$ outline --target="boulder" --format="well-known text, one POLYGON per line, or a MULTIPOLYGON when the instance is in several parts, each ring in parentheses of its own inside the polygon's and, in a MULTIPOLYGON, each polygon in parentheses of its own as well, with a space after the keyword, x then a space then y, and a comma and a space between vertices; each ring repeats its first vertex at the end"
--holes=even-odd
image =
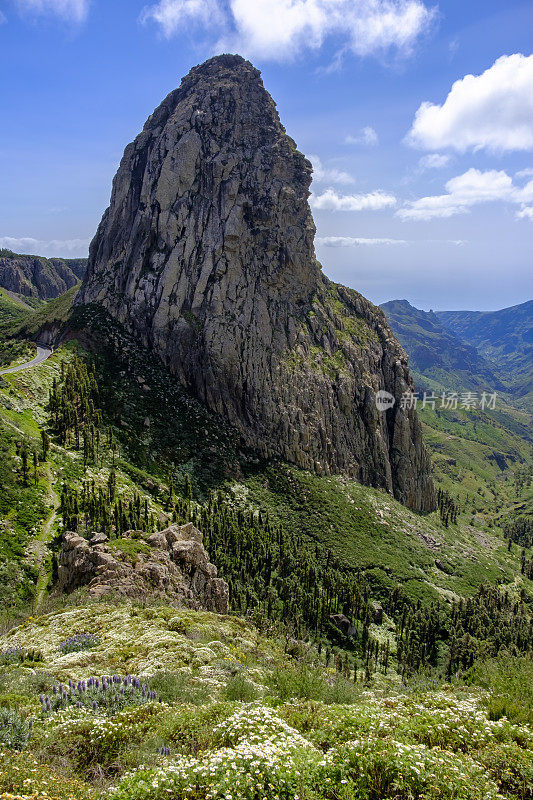
POLYGON ((332 614, 329 618, 330 622, 347 637, 350 637, 354 635, 356 631, 355 627, 351 624, 350 620, 343 614, 332 614))
POLYGON ((383 622, 383 608, 381 604, 377 601, 371 601, 372 615, 372 621, 377 625, 381 625, 383 622))

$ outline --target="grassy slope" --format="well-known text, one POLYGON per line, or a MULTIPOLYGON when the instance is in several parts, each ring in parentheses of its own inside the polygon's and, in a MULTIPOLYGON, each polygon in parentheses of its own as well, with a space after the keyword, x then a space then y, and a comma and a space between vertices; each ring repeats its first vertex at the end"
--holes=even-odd
POLYGON ((418 391, 448 392, 453 391, 489 391, 500 390, 504 388, 492 365, 477 353, 474 347, 463 342, 444 326, 433 312, 426 312, 415 308, 406 301, 392 301, 381 306, 396 336, 409 355, 411 371, 418 391))
MULTIPOLYGON (((508 554, 499 531, 470 526, 471 513, 462 514, 459 525, 445 529, 436 514, 423 517, 412 513, 383 492, 372 490, 340 477, 319 477, 282 464, 250 464, 240 451, 238 437, 172 382, 165 370, 152 363, 143 353, 129 353, 127 364, 111 360, 99 365, 105 407, 121 444, 118 466, 119 491, 130 493, 136 488, 148 499, 151 510, 160 516, 168 470, 173 472, 178 492, 182 488, 185 475, 191 476, 196 497, 201 500, 208 488, 224 487, 232 492, 235 504, 265 508, 288 527, 305 535, 352 567, 363 569, 373 585, 376 597, 382 596, 400 580, 411 596, 425 600, 440 595, 473 593, 481 581, 520 583, 518 551, 508 554), (445 563, 446 571, 438 568, 435 560, 445 563)), ((0 414, 5 423, 14 426, 37 443, 40 427, 46 423, 45 405, 53 376, 58 376, 60 359, 70 359, 74 345, 70 343, 37 369, 10 376, 7 389, 0 390, 0 414)), ((50 465, 58 480, 64 478, 79 483, 84 475, 79 453, 53 446, 50 465)), ((106 461, 90 468, 85 476, 104 483, 112 465, 106 461)))
POLYGON ((497 406, 495 411, 439 409, 439 399, 434 410, 429 407, 419 409, 426 443, 431 450, 435 477, 438 483, 460 502, 467 519, 482 522, 487 526, 498 525, 512 517, 521 503, 529 504, 532 493, 531 487, 524 489, 517 497, 515 472, 530 471, 533 461, 532 417, 524 404, 524 398, 514 399, 499 382, 507 383, 500 371, 506 366, 513 371, 513 354, 502 350, 517 347, 517 357, 523 360, 527 345, 524 337, 529 304, 519 307, 516 342, 512 337, 513 315, 500 312, 485 315, 472 312, 429 313, 418 310, 405 301, 393 301, 382 306, 393 328, 409 355, 411 371, 421 398, 424 391, 440 393, 454 390, 460 392, 469 390, 479 392, 497 390, 497 406), (485 329, 493 330, 497 347, 490 348, 482 338, 488 335, 485 329), (466 344, 458 340, 467 325, 466 344), (473 347, 481 347, 480 354, 473 347))
POLYGON ((34 312, 30 314, 26 314, 23 319, 13 323, 9 328, 9 335, 34 339, 39 333, 43 326, 52 327, 60 330, 64 325, 69 316, 73 301, 80 285, 78 284, 58 297, 42 305, 34 312))
POLYGON ((425 602, 438 596, 469 595, 483 582, 523 585, 523 580, 517 567, 518 551, 509 554, 499 531, 470 525, 467 515, 461 514, 458 525, 445 528, 437 514, 422 516, 413 513, 382 492, 364 487, 338 476, 326 478, 314 476, 291 467, 281 466, 267 468, 246 479, 242 485, 234 487, 237 496, 244 495, 249 502, 268 509, 271 516, 314 540, 349 565, 362 569, 378 597, 401 582, 410 596, 425 602), (437 566, 436 561, 442 562, 446 570, 437 566))
POLYGON ((494 312, 436 312, 442 324, 466 342, 476 347, 479 353, 490 360, 500 371, 503 382, 512 390, 521 406, 531 412, 533 405, 533 392, 531 388, 533 383, 533 367, 532 363, 533 343, 532 322, 533 300, 522 304, 494 312))
POLYGON ((0 286, 0 334, 8 326, 21 322, 30 312, 14 299, 4 290, 0 286))
POLYGON ((297 664, 284 654, 282 643, 265 636, 244 620, 164 607, 144 608, 124 603, 81 603, 32 619, 0 638, 0 653, 16 646, 39 653, 40 662, 0 664, 0 711, 8 722, 0 730, 0 794, 8 800, 86 800, 116 796, 118 800, 150 800, 200 798, 333 800, 381 800, 419 796, 432 800, 496 800, 505 798, 525 800, 533 766, 533 731, 526 723, 531 713, 531 697, 523 695, 532 674, 526 658, 508 663, 521 687, 497 684, 506 678, 505 664, 480 672, 493 692, 485 694, 472 687, 404 686, 386 676, 372 690, 338 676, 316 651, 309 651, 303 663, 297 664), (48 695, 58 702, 51 688, 60 681, 85 679, 92 676, 137 674, 163 701, 117 706, 75 709, 76 688, 69 708, 44 713, 37 695, 48 695), (76 631, 92 633, 100 639, 94 649, 62 655, 59 645, 76 631), (499 719, 507 712, 518 724, 499 719), (176 776, 177 771, 186 777, 183 785, 176 776), (27 718, 35 722, 29 735, 27 718), (499 721, 489 722, 487 710, 499 721))

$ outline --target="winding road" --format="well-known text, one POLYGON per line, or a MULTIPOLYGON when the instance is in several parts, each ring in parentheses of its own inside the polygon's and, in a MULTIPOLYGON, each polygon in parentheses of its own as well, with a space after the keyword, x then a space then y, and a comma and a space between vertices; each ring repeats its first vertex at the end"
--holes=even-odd
MULTIPOLYGON (((37 611, 44 600, 48 578, 46 562, 47 551, 46 546, 50 540, 53 526, 56 518, 59 505, 58 497, 52 487, 52 477, 50 466, 47 465, 48 478, 50 483, 49 496, 51 503, 51 514, 43 525, 40 535, 31 542, 27 549, 27 555, 33 555, 38 572, 33 603, 33 613, 37 611)), ((36 344, 37 350, 36 356, 28 362, 0 371, 0 376, 5 374, 14 373, 37 366, 49 358, 53 351, 49 346, 36 344)), ((14 423, 10 423, 15 427, 14 423)))
POLYGON ((0 370, 0 376, 6 374, 14 373, 29 368, 36 366, 48 359, 53 352, 51 348, 45 345, 41 345, 37 344, 37 354, 33 359, 17 366, 2 370, 0 370))

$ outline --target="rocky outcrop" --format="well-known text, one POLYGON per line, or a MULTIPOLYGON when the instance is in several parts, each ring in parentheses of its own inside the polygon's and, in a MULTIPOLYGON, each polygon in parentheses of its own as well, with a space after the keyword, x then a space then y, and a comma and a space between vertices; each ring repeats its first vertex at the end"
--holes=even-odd
POLYGON ((95 534, 89 541, 73 532, 64 532, 58 570, 58 591, 69 592, 81 586, 88 586, 90 595, 95 598, 111 594, 137 599, 162 598, 168 603, 227 614, 229 607, 229 592, 227 583, 217 576, 217 569, 209 560, 202 543, 202 533, 189 523, 181 526, 173 525, 165 530, 148 536, 140 532, 128 531, 121 540, 110 542, 104 534, 95 534), (126 540, 131 547, 120 547, 126 540))
POLYGON ((6 250, 0 250, 0 286, 7 290, 26 297, 31 297, 46 300, 57 297, 78 283, 84 276, 87 263, 87 259, 74 259, 46 258, 30 255, 19 255, 6 250))
POLYGON ((383 389, 398 399, 412 388, 406 355, 392 334, 381 311, 356 292, 334 284, 322 275, 313 250, 315 229, 308 202, 312 168, 282 127, 273 101, 264 88, 258 70, 238 56, 219 56, 192 70, 148 120, 141 134, 127 147, 114 181, 111 201, 90 248, 87 277, 77 303, 100 303, 144 345, 152 349, 195 395, 235 426, 249 445, 264 457, 277 457, 319 473, 342 472, 366 484, 383 487, 414 509, 433 509, 435 500, 428 459, 415 411, 395 405, 385 413, 376 409, 375 394, 383 389))

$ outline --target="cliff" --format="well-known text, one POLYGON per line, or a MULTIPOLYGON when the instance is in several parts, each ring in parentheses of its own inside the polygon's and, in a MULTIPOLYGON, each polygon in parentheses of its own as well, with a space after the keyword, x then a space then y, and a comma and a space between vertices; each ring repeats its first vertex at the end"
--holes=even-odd
POLYGON ((383 487, 414 509, 431 510, 435 501, 429 461, 415 412, 401 408, 399 402, 386 412, 377 411, 375 393, 383 389, 398 399, 412 388, 406 356, 388 326, 383 313, 355 291, 333 284, 322 274, 314 252, 315 229, 308 202, 312 168, 282 127, 274 102, 264 88, 258 70, 239 56, 218 56, 193 69, 148 119, 141 134, 127 147, 113 184, 111 201, 91 245, 86 279, 76 302, 100 304, 170 368, 182 383, 210 408, 224 416, 262 456, 284 459, 317 473, 342 472, 366 484, 383 487))
POLYGON ((0 250, 0 286, 7 290, 23 296, 47 300, 55 298, 74 286, 84 277, 87 259, 73 259, 47 258, 31 255, 19 255, 7 250, 0 250))

